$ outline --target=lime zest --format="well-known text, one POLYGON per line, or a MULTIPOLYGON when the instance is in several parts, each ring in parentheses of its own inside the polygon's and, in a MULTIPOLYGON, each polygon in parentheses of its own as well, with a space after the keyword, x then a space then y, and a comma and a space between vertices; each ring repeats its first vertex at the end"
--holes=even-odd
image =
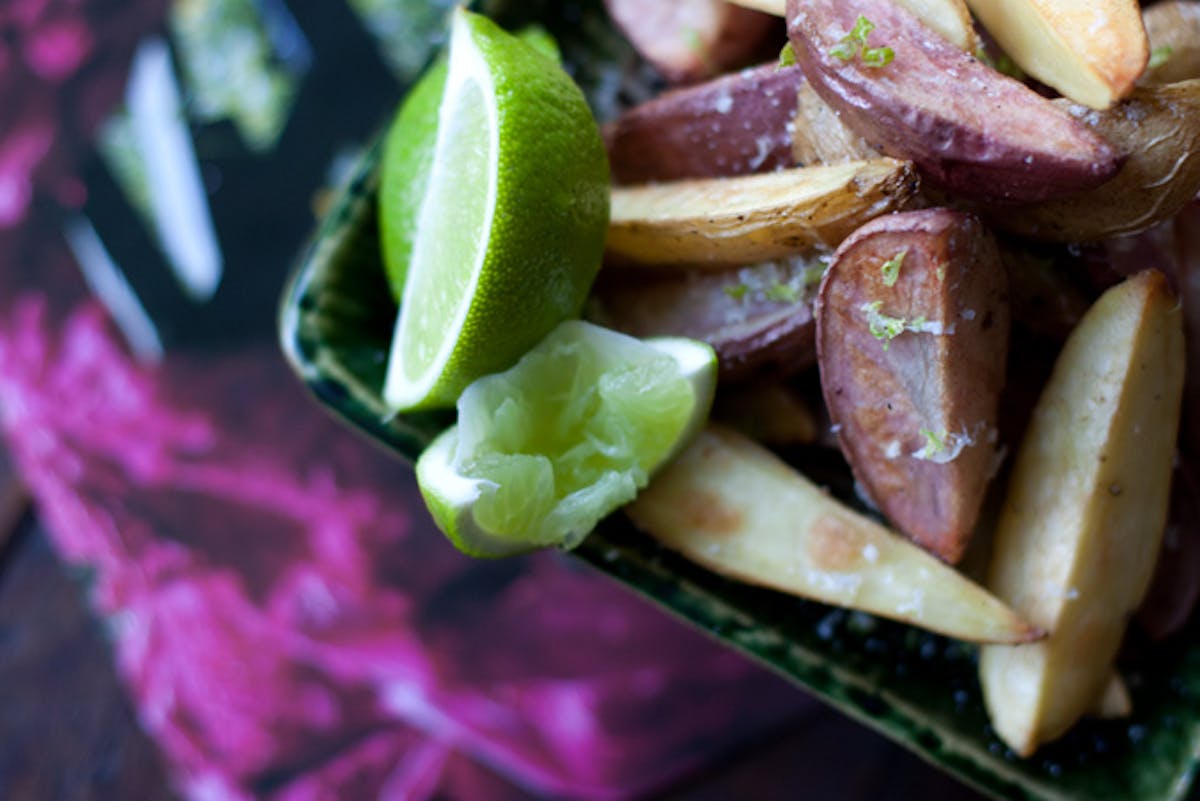
POLYGON ((784 45, 779 54, 776 72, 785 68, 794 66, 798 63, 796 54, 792 44, 789 42, 784 45))
POLYGON ((830 49, 829 54, 843 61, 851 61, 858 55, 865 66, 876 68, 883 67, 891 63, 894 58, 894 50, 888 46, 884 46, 872 48, 868 46, 868 39, 876 25, 860 13, 852 30, 844 36, 837 45, 830 49))
POLYGON ((726 286, 722 288, 723 293, 735 300, 742 301, 746 299, 751 288, 747 283, 739 283, 726 286))
POLYGON ((892 258, 884 262, 881 268, 882 279, 885 286, 889 287, 894 287, 898 280, 905 256, 907 255, 908 249, 903 249, 895 254, 892 258))
POLYGON ((1156 69, 1167 63, 1170 59, 1174 52, 1174 48, 1170 45, 1160 45, 1152 49, 1148 60, 1147 69, 1156 69))

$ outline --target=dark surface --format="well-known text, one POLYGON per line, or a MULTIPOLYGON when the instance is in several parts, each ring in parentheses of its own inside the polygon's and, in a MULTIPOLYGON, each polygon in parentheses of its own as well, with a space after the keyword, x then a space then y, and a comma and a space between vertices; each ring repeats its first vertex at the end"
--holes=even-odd
MULTIPOLYGON (((174 798, 156 748, 138 728, 133 712, 115 675, 102 625, 88 612, 85 600, 87 577, 64 567, 52 552, 35 516, 27 511, 11 467, 0 450, 0 540, 6 543, 0 555, 0 797, 12 801, 85 801, 93 798, 150 801, 174 798)), ((936 798, 948 801, 969 801, 980 797, 872 732, 823 707, 793 727, 752 743, 660 796, 661 801, 713 801, 738 797, 765 800, 790 798, 887 801, 936 798)))
POLYGON ((133 721, 132 710, 115 677, 101 628, 83 606, 79 583, 65 573, 33 518, 25 515, 17 527, 0 576, 0 768, 0 797, 17 801, 86 801, 90 799, 136 799, 144 801, 173 798, 155 747, 133 721))
MULTIPOLYGON (((8 557, 0 593, 0 703, 6 712, 0 719, 0 796, 15 801, 126 799, 149 801, 174 798, 153 745, 140 731, 113 672, 103 634, 81 602, 80 587, 56 560, 35 521, 29 517, 22 522, 14 552, 8 557)), ((662 797, 662 801, 716 801, 734 797, 783 798, 786 788, 809 799, 871 799, 875 801, 934 798, 967 801, 978 797, 874 734, 824 708, 798 728, 752 744, 662 797)))

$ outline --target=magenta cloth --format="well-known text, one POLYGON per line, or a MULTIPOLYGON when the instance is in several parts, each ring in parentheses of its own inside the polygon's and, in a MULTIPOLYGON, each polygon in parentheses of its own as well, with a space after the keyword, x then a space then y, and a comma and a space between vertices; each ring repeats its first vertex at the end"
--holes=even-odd
POLYGON ((90 569, 90 600, 111 631, 114 657, 145 729, 160 745, 182 794, 189 799, 515 799, 538 793, 601 799, 631 798, 677 778, 720 751, 795 715, 809 701, 781 682, 562 555, 548 554, 501 562, 475 562, 457 554, 431 526, 409 469, 328 419, 291 376, 273 342, 253 342, 215 352, 172 351, 152 368, 135 362, 98 302, 90 297, 59 235, 58 206, 79 206, 87 192, 77 177, 80 147, 120 93, 127 58, 139 31, 157 23, 155 4, 96 3, 104 22, 68 0, 9 0, 0 13, 0 106, 9 109, 0 120, 0 419, 9 447, 60 555, 90 569))

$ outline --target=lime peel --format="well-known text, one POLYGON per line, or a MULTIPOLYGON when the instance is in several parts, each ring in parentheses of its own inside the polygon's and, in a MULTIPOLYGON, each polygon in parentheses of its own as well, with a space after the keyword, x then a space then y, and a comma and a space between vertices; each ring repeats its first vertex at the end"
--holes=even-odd
POLYGON ((476 556, 504 556, 546 546, 575 547, 600 519, 634 498, 656 469, 676 455, 706 421, 716 382, 716 356, 709 345, 680 337, 641 341, 580 321, 564 323, 508 372, 486 377, 468 387, 459 402, 459 423, 439 436, 417 462, 418 483, 437 524, 459 549, 476 556))
POLYGON ((385 260, 393 291, 401 300, 383 394, 385 402, 398 412, 451 406, 471 380, 509 367, 560 322, 578 316, 602 259, 609 212, 609 167, 598 128, 578 87, 551 57, 480 16, 458 8, 453 15, 449 53, 402 106, 385 151, 380 192, 380 208, 385 260))

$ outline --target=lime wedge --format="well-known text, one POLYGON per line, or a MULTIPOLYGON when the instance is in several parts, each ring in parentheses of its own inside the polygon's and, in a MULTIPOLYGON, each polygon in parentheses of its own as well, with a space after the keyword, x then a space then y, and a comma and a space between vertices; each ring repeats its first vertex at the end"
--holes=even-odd
POLYGON ((417 462, 418 483, 437 524, 460 550, 475 556, 499 557, 547 546, 574 547, 605 516, 634 498, 653 473, 701 428, 711 405, 716 377, 716 356, 708 344, 681 338, 636 339, 585 322, 569 320, 558 327, 508 371, 478 379, 463 392, 458 404, 458 424, 437 437, 417 462))
POLYGON ((608 164, 598 129, 579 89, 545 50, 506 33, 485 18, 459 9, 453 16, 448 56, 421 80, 400 110, 385 148, 380 205, 384 257, 393 291, 400 295, 400 307, 384 390, 385 401, 399 411, 451 406, 468 383, 481 376, 506 368, 562 321, 578 315, 602 258, 608 215, 608 164))

